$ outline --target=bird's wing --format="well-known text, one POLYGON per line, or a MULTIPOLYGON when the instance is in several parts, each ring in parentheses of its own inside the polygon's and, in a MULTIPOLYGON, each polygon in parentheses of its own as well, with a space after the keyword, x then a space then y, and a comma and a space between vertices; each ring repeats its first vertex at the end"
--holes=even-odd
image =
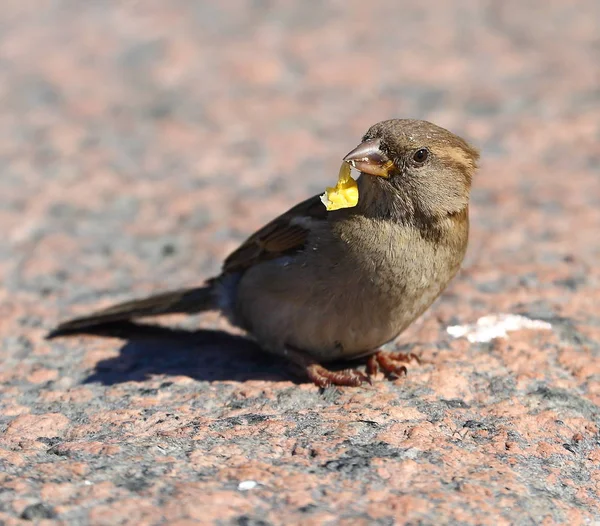
POLYGON ((305 225, 307 220, 325 221, 327 217, 327 212, 318 195, 300 203, 267 224, 252 235, 238 248, 227 257, 223 266, 223 273, 243 271, 260 262, 275 258, 301 250, 304 246, 308 236, 309 230, 305 225))

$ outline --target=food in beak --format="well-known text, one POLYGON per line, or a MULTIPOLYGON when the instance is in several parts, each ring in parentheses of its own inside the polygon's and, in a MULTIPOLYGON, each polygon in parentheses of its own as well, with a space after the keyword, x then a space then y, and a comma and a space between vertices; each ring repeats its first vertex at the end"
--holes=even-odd
POLYGON ((344 161, 340 168, 338 180, 335 187, 327 187, 325 193, 320 196, 322 202, 328 211, 331 211, 340 209, 353 207, 357 205, 358 201, 358 187, 357 183, 351 176, 351 167, 348 163, 344 161))

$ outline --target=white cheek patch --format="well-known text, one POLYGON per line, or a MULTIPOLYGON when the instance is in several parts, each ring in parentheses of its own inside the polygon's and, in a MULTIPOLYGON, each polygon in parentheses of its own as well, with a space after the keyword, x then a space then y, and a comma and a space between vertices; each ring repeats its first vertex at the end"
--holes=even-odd
POLYGON ((508 332, 527 329, 532 330, 552 330, 552 324, 541 320, 534 320, 520 315, 506 314, 497 314, 495 315, 490 315, 479 318, 476 323, 472 324, 450 326, 446 329, 448 334, 455 338, 465 337, 471 342, 488 342, 497 338, 507 338, 508 332))

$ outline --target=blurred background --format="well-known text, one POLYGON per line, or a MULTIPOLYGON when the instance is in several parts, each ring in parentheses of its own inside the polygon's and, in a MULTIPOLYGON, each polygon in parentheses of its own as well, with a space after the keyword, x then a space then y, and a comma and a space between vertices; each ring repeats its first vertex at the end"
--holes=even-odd
POLYGON ((335 180, 340 160, 373 122, 393 117, 425 118, 466 137, 483 151, 482 169, 475 182, 470 266, 479 265, 486 281, 518 279, 495 271, 503 264, 522 277, 558 266, 566 257, 591 261, 599 256, 600 194, 600 4, 595 1, 461 1, 426 3, 384 0, 309 2, 263 0, 208 2, 186 0, 108 1, 47 0, 35 3, 6 0, 0 10, 0 219, 4 231, 0 267, 7 292, 37 304, 41 292, 54 307, 98 301, 95 292, 111 295, 196 283, 218 269, 221 258, 263 221, 335 180))

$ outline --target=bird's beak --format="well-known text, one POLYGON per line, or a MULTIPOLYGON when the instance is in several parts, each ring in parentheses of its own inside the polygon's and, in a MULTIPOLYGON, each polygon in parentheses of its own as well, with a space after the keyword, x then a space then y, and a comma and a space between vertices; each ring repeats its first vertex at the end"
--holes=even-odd
POLYGON ((388 178, 390 170, 394 167, 394 163, 380 150, 380 139, 375 139, 366 141, 362 143, 344 157, 343 160, 361 172, 366 174, 388 178))

